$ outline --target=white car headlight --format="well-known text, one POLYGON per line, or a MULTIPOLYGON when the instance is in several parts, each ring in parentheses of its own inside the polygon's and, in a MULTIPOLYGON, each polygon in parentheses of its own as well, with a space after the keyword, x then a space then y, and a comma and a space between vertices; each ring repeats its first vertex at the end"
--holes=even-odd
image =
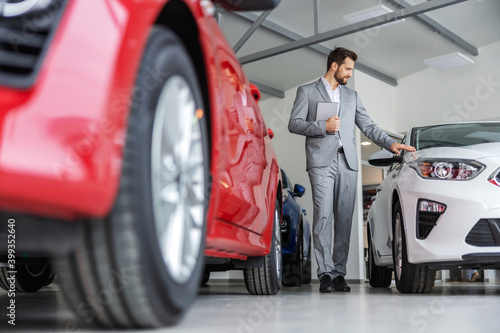
POLYGON ((455 160, 433 159, 426 159, 424 160, 417 160, 410 163, 410 165, 422 178, 427 179, 456 180, 469 180, 477 176, 485 167, 484 165, 478 162, 470 160, 455 160))

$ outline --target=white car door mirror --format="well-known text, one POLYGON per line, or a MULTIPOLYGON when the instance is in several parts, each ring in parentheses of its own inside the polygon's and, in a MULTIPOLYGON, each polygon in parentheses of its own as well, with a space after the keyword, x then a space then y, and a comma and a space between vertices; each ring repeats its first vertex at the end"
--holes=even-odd
POLYGON ((374 153, 369 157, 368 161, 370 165, 377 167, 386 167, 391 165, 394 163, 401 163, 402 161, 402 156, 400 155, 395 155, 390 152, 386 150, 381 150, 374 153))

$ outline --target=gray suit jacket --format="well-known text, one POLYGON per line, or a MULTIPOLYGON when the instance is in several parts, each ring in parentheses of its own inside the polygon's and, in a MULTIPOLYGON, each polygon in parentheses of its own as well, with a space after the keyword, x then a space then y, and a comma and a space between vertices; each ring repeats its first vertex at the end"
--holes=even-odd
POLYGON ((290 132, 306 136, 306 148, 307 168, 326 166, 332 163, 338 149, 340 136, 343 146, 345 156, 349 166, 353 170, 358 171, 358 161, 356 145, 354 134, 355 123, 361 131, 376 144, 390 151, 390 147, 395 141, 384 132, 375 124, 366 111, 356 91, 343 86, 341 88, 339 115, 341 122, 339 133, 334 134, 326 132, 326 120, 316 120, 317 102, 332 102, 321 79, 321 78, 315 82, 298 87, 295 101, 291 113, 288 127, 290 132))

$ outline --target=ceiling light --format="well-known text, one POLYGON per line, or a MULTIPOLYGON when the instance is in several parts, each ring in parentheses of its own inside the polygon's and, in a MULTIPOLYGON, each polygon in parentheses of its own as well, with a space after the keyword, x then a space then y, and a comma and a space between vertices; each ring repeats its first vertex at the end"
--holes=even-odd
POLYGON ((424 63, 439 70, 446 70, 455 68, 467 65, 474 64, 474 61, 466 56, 459 52, 455 52, 448 54, 444 55, 427 59, 424 60, 424 63))
MULTIPOLYGON (((354 24, 363 21, 391 13, 394 11, 385 5, 379 4, 379 5, 365 9, 349 14, 343 16, 344 20, 354 24)), ((396 23, 404 22, 404 18, 400 20, 392 21, 383 25, 385 26, 396 23)))
POLYGON ((366 146, 371 145, 371 142, 367 141, 363 141, 362 143, 361 141, 361 145, 366 146))

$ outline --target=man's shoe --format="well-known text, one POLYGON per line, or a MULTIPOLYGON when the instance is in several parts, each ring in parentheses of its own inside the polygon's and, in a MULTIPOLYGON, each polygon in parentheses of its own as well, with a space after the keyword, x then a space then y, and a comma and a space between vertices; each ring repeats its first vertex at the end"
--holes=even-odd
POLYGON ((474 282, 479 278, 479 274, 478 272, 474 272, 470 280, 468 281, 470 282, 474 282))
POLYGON ((350 292, 351 288, 347 285, 343 276, 337 276, 337 277, 333 279, 333 283, 335 291, 344 292, 350 292))
POLYGON ((334 291, 334 285, 332 281, 332 279, 327 273, 320 278, 320 284, 319 291, 322 293, 330 293, 334 291))

